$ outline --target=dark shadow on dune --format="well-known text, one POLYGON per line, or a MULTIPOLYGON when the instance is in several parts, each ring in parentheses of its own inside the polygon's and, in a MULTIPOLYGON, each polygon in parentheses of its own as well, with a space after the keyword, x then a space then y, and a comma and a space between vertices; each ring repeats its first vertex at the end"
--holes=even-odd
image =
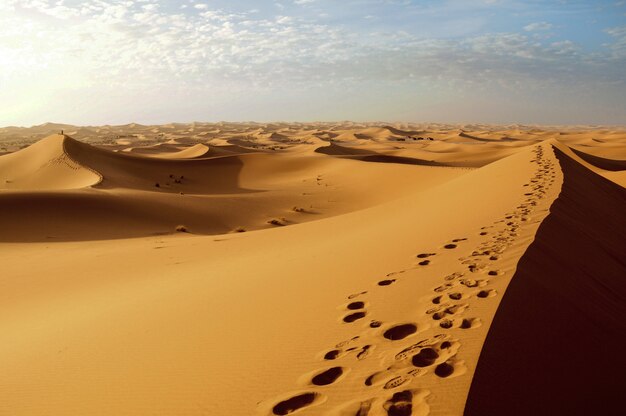
POLYGON ((370 150, 342 146, 332 143, 328 146, 317 148, 314 152, 347 159, 357 160, 366 162, 383 163, 392 163, 410 165, 432 166, 447 167, 453 167, 454 165, 447 163, 441 163, 433 161, 421 159, 400 156, 386 155, 370 150))
POLYGON ((571 150, 579 157, 588 163, 593 165, 598 168, 610 171, 621 171, 626 170, 626 160, 617 160, 604 158, 583 152, 570 147, 571 150))
POLYGON ((517 139, 516 139, 508 137, 503 137, 499 139, 493 139, 483 138, 465 133, 466 132, 461 132, 460 134, 459 132, 459 137, 469 138, 470 139, 482 142, 487 142, 491 143, 498 142, 517 142, 521 140, 517 139))
POLYGON ((623 391, 626 384, 626 357, 623 352, 626 326, 626 190, 592 172, 560 151, 555 149, 564 174, 564 182, 561 193, 551 207, 551 212, 540 226, 535 239, 522 258, 498 309, 482 350, 469 393, 464 414, 468 416, 535 415, 624 415, 623 391))
POLYGON ((152 195, 143 193, 113 194, 106 191, 79 189, 63 191, 16 192, 0 193, 0 242, 50 242, 102 240, 132 238, 172 234, 182 224, 190 234, 201 235, 223 234, 232 231, 233 227, 229 222, 228 217, 215 207, 216 199, 209 197, 193 197, 190 203, 187 196, 175 195, 152 195))
POLYGON ((344 146, 339 145, 334 143, 331 143, 327 146, 315 148, 315 153, 325 154, 332 156, 345 156, 368 155, 379 154, 370 150, 344 146))
POLYGON ((77 162, 101 174, 103 178, 102 182, 93 187, 103 189, 111 189, 118 188, 153 191, 158 192, 206 194, 230 194, 255 192, 239 187, 239 175, 244 164, 239 156, 225 156, 206 159, 164 159, 147 157, 118 152, 114 152, 94 147, 67 137, 64 142, 65 151, 77 162))
POLYGON ((438 162, 421 159, 388 155, 377 154, 375 155, 371 155, 352 157, 355 159, 367 162, 384 163, 391 163, 413 165, 430 166, 449 167, 454 165, 440 163, 438 162))

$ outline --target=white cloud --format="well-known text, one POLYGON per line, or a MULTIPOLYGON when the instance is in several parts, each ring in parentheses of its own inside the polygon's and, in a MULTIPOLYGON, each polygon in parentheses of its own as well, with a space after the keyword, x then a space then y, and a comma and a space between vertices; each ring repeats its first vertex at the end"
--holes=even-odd
POLYGON ((614 38, 614 42, 606 46, 612 51, 612 53, 614 58, 626 58, 626 26, 615 27, 607 29, 604 31, 614 38))
MULTIPOLYGON (((14 102, 13 111, 22 108, 14 97, 19 96, 25 107, 39 95, 55 96, 60 91, 81 92, 91 97, 97 92, 114 95, 119 91, 131 91, 135 94, 166 87, 170 90, 204 95, 215 90, 269 91, 277 88, 340 85, 403 83, 437 85, 457 91, 478 86, 505 85, 507 90, 522 91, 560 83, 576 84, 581 81, 614 83, 624 81, 624 76, 619 69, 626 55, 626 26, 605 30, 614 39, 604 53, 587 54, 573 42, 564 40, 542 45, 531 33, 496 33, 443 38, 435 38, 398 30, 360 32, 349 27, 281 12, 274 16, 254 10, 236 13, 208 7, 205 3, 192 5, 198 12, 167 10, 156 1, 85 0, 74 5, 45 0, 0 0, 0 102, 14 102)), ((549 23, 540 22, 527 25, 527 31, 548 30, 549 23)))
POLYGON ((534 22, 524 26, 524 30, 529 32, 538 31, 543 31, 550 30, 553 26, 553 25, 547 22, 534 22))

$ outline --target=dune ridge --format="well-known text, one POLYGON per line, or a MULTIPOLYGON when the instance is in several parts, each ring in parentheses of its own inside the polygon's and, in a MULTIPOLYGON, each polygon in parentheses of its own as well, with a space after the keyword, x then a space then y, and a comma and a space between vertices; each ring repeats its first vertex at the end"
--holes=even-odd
MULTIPOLYGON (((0 412, 15 415, 81 414, 96 415, 180 414, 376 416, 490 414, 580 414, 617 403, 624 367, 616 348, 624 328, 624 233, 622 171, 605 171, 602 160, 578 156, 574 149, 619 164, 626 136, 614 129, 549 131, 521 126, 368 125, 360 123, 244 124, 198 123, 151 126, 101 127, 109 142, 66 140, 67 152, 76 164, 101 172, 103 181, 74 188, 0 189, 0 261, 2 265, 0 315, 0 375, 0 412), (175 149, 195 156, 200 144, 210 149, 200 157, 162 158, 175 149), (383 162, 399 158, 432 160, 441 166, 383 162), (123 151, 144 146, 151 155, 123 151), (381 161, 358 160, 372 155, 381 161)), ((44 165, 43 144, 0 157, 0 173, 15 159, 34 153, 44 165)), ((56 183, 66 184, 74 171, 65 167, 56 183)))
POLYGON ((74 189, 97 185, 103 180, 102 175, 94 169, 79 162, 72 156, 67 147, 68 143, 72 139, 64 135, 52 135, 24 150, 3 156, 0 163, 0 189, 36 190, 57 189, 74 189))
POLYGON ((556 155, 564 172, 564 181, 562 192, 551 207, 551 212, 538 229, 535 240, 521 258, 518 267, 498 309, 480 357, 465 410, 464 415, 499 415, 504 413, 516 415, 552 415, 557 414, 586 415, 596 413, 601 405, 605 414, 621 414, 621 387, 625 379, 626 359, 615 351, 613 342, 623 338, 626 328, 623 318, 626 314, 626 263, 624 256, 626 237, 626 190, 592 172, 564 153, 563 145, 554 142, 556 155))

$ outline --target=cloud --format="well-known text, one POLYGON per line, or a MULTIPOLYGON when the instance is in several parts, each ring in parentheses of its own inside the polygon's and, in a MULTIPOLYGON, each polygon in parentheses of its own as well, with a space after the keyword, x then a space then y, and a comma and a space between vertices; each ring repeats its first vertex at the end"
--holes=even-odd
POLYGON ((552 29, 553 25, 549 23, 545 22, 534 22, 536 23, 531 23, 523 27, 524 30, 529 32, 538 31, 544 31, 552 29))
POLYGON ((609 34, 614 39, 613 43, 606 45, 612 52, 613 58, 621 59, 626 59, 626 26, 619 26, 606 29, 605 32, 609 34))
MULTIPOLYGON (((569 39, 554 39, 550 44, 540 43, 530 31, 549 30, 551 24, 542 21, 527 25, 522 33, 465 33, 456 37, 439 37, 402 28, 361 29, 348 22, 317 20, 310 16, 290 13, 289 6, 273 14, 266 9, 235 12, 197 3, 185 10, 171 10, 158 1, 137 1, 91 0, 73 3, 50 0, 9 0, 0 5, 0 99, 6 102, 17 96, 26 104, 43 95, 55 96, 62 91, 94 97, 97 92, 113 96, 120 90, 139 97, 147 91, 176 91, 181 97, 190 96, 216 97, 223 91, 222 99, 227 100, 230 94, 283 90, 348 88, 358 85, 397 85, 401 90, 408 85, 426 85, 432 88, 451 89, 458 92, 494 88, 517 92, 542 91, 557 85, 616 85, 624 82, 623 68, 626 57, 626 26, 606 29, 612 40, 604 50, 587 52, 569 39)), ((385 17, 371 13, 361 13, 381 17, 366 23, 376 24, 385 17)), ((475 0, 476 4, 486 4, 484 0, 475 0)), ((451 7, 462 7, 454 1, 451 7)))

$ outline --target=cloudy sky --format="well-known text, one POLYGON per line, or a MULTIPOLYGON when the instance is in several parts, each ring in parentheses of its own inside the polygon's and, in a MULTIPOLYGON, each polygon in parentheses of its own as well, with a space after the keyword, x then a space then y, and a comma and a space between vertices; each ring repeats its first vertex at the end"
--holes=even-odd
POLYGON ((626 0, 181 0, 0 0, 0 125, 32 125, 49 121, 82 124, 163 123, 173 121, 286 121, 341 120, 575 124, 626 124, 626 0))

